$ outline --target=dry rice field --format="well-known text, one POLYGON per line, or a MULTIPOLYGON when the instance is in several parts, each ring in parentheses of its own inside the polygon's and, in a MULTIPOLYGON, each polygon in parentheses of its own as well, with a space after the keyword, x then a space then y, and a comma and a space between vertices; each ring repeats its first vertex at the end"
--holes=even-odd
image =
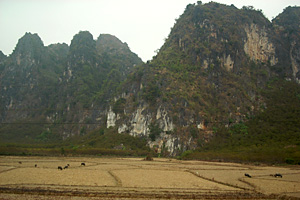
POLYGON ((104 199, 300 199, 300 166, 283 167, 246 165, 233 163, 193 161, 182 161, 170 159, 154 159, 154 161, 145 161, 140 158, 102 158, 80 157, 18 157, 0 156, 0 199, 104 199), (279 173, 284 177, 274 177, 269 175, 279 173), (64 167, 70 164, 67 169, 59 170, 58 166, 64 167), (251 178, 244 176, 245 172, 252 176, 251 178), (85 166, 80 165, 84 162, 85 166))

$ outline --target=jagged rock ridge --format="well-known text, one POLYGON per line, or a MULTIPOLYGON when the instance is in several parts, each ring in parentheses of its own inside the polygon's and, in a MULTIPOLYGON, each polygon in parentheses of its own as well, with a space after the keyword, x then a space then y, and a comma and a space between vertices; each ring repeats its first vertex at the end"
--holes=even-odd
POLYGON ((69 48, 66 44, 58 44, 45 47, 37 35, 27 34, 21 39, 34 40, 26 54, 17 48, 10 57, 0 56, 1 88, 1 122, 28 121, 40 121, 44 126, 39 126, 35 132, 39 133, 46 130, 63 138, 79 135, 84 135, 89 131, 101 128, 112 128, 117 132, 147 139, 149 146, 164 154, 177 155, 186 150, 195 148, 207 142, 218 127, 228 127, 239 122, 248 120, 262 111, 266 104, 261 91, 273 78, 299 81, 300 62, 299 49, 299 26, 292 19, 300 19, 299 7, 289 7, 271 22, 260 12, 248 7, 241 9, 212 2, 202 5, 199 1, 197 5, 189 4, 172 29, 166 41, 152 61, 145 64, 130 50, 127 44, 122 42, 114 36, 103 34, 95 41, 90 33, 85 31, 75 35, 69 48))
MULTIPOLYGON (((56 138, 65 138, 74 135, 83 134, 100 126, 99 118, 99 113, 106 112, 107 99, 112 98, 118 86, 132 70, 134 66, 142 63, 142 60, 135 54, 131 52, 127 45, 125 49, 123 42, 115 43, 115 37, 107 35, 106 44, 114 43, 114 47, 119 52, 113 53, 110 57, 106 55, 111 53, 106 49, 99 46, 88 31, 82 31, 75 35, 71 43, 70 47, 66 44, 56 44, 45 46, 40 38, 37 34, 26 33, 19 41, 14 51, 9 57, 1 56, 1 103, 0 107, 1 111, 0 119, 5 125, 1 131, 3 140, 14 140, 9 135, 15 135, 8 132, 14 124, 10 123, 19 123, 28 128, 28 132, 36 132, 33 134, 40 134, 46 130, 56 135, 56 138), (30 130, 30 123, 39 123, 40 125, 34 130, 30 130), (101 49, 101 53, 97 52, 101 49)), ((36 136, 29 136, 34 141, 36 136)))

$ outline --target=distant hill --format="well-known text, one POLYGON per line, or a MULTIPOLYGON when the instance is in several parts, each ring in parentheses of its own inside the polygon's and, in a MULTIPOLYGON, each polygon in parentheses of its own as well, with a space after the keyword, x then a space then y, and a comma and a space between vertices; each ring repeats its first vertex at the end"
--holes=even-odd
POLYGON ((0 106, 1 112, 0 117, 1 123, 0 134, 3 142, 38 142, 38 138, 46 131, 52 134, 46 134, 52 139, 60 140, 72 136, 85 133, 98 127, 96 116, 109 103, 106 101, 116 95, 116 89, 120 84, 133 69, 135 65, 141 64, 142 60, 135 54, 130 51, 127 44, 123 43, 114 36, 106 35, 100 36, 96 42, 88 31, 82 31, 75 35, 72 41, 70 47, 65 44, 54 44, 47 46, 44 45, 40 37, 36 34, 27 33, 19 40, 13 53, 8 57, 1 54, 1 102, 0 106), (111 48, 107 48, 111 42, 111 48))

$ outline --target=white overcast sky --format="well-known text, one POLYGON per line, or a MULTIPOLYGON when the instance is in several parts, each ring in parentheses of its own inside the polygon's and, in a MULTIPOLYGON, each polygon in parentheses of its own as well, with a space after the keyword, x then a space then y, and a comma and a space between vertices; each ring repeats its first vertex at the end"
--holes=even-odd
MULTIPOLYGON (((70 43, 74 35, 80 31, 88 30, 96 40, 101 33, 106 33, 114 35, 122 41, 127 43, 132 51, 139 55, 144 61, 151 60, 155 54, 154 51, 160 48, 163 44, 164 40, 168 35, 177 18, 181 15, 188 4, 197 2, 197 0, 0 0, 0 50, 7 55, 11 54, 18 41, 26 32, 37 33, 41 38, 45 45, 57 43, 70 43)), ((261 9, 265 15, 270 20, 282 12, 285 7, 290 6, 300 6, 300 0, 214 0, 217 2, 229 5, 233 4, 239 8, 245 5, 252 5, 256 9, 261 9)), ((207 3, 211 0, 202 0, 202 3, 207 3)))

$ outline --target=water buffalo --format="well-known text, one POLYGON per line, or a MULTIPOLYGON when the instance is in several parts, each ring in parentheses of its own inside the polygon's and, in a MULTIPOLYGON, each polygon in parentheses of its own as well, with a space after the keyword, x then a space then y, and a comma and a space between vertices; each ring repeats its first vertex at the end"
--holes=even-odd
POLYGON ((244 175, 247 177, 251 178, 252 176, 246 173, 244 175))
POLYGON ((62 170, 64 169, 60 166, 58 166, 58 170, 62 170))
POLYGON ((273 176, 276 178, 278 177, 282 178, 282 174, 277 173, 273 176))
POLYGON ((81 166, 85 166, 85 165, 84 161, 82 164, 81 162, 81 166))

